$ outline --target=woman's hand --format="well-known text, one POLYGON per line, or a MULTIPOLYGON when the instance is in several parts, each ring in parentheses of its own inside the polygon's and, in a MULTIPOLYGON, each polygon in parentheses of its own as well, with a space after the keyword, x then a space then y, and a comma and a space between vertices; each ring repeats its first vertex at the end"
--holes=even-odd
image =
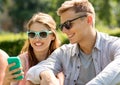
POLYGON ((33 84, 31 81, 27 80, 25 85, 41 85, 39 84, 33 84))
POLYGON ((15 65, 15 63, 10 64, 7 67, 5 72, 5 77, 4 77, 3 85, 10 85, 11 82, 18 82, 19 80, 15 80, 15 78, 17 78, 19 76, 23 75, 25 73, 21 72, 20 74, 14 74, 14 73, 18 72, 19 70, 22 70, 22 68, 21 67, 13 70, 11 70, 11 71, 8 69, 15 65), (14 74, 14 75, 13 74, 14 74))

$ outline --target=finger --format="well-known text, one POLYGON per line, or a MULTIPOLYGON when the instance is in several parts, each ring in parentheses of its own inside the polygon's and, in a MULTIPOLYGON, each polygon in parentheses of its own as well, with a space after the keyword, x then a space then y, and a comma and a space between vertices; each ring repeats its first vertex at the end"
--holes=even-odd
POLYGON ((59 78, 57 79, 62 78, 63 80, 64 76, 63 72, 61 72, 57 74, 57 78, 59 78))
POLYGON ((12 82, 17 82, 21 80, 19 80, 15 79, 19 77, 19 76, 23 76, 24 74, 24 72, 22 72, 18 74, 13 74, 13 75, 9 77, 9 81, 12 82))
POLYGON ((24 74, 24 72, 22 72, 18 74, 13 74, 12 78, 14 79, 20 76, 23 76, 24 74))
POLYGON ((22 67, 18 68, 15 69, 10 71, 10 74, 13 74, 19 71, 22 71, 22 67))
POLYGON ((8 72, 11 67, 15 65, 15 63, 11 63, 13 64, 8 64, 7 69, 6 67, 6 72, 8 72))
POLYGON ((9 68, 16 65, 14 64, 16 63, 12 63, 8 65, 9 68))
POLYGON ((64 85, 64 76, 63 72, 61 72, 57 74, 57 77, 60 83, 60 85, 64 85))
MULTIPOLYGON (((13 70, 10 71, 10 70, 6 72, 5 77, 6 78, 11 80, 12 79, 16 77, 14 77, 15 73, 19 72, 19 70, 20 72, 22 68, 18 68, 13 70)), ((21 73, 20 74, 18 73, 19 74, 18 77, 21 73)), ((22 72, 23 74, 23 71, 22 72)), ((16 76, 17 76, 17 75, 16 74, 16 76)))

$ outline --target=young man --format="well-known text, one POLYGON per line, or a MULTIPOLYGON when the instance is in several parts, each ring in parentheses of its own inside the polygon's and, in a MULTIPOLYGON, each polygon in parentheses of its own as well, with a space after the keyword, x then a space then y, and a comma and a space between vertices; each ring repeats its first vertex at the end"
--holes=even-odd
MULTIPOLYGON (((27 75, 29 78, 28 80, 32 81, 33 83, 38 84, 43 81, 48 83, 45 85, 59 85, 52 82, 54 81, 58 82, 57 81, 53 75, 51 76, 50 75, 48 71, 54 72, 55 76, 58 72, 63 71, 65 77, 64 80, 64 85, 114 85, 118 83, 120 79, 119 77, 120 75, 120 39, 116 37, 113 37, 103 33, 96 31, 95 26, 95 12, 93 7, 91 3, 87 0, 73 0, 69 1, 65 1, 62 5, 58 10, 58 12, 57 12, 60 17, 61 23, 60 27, 61 31, 67 35, 69 40, 71 44, 61 46, 61 47, 54 51, 50 57, 46 60, 33 67, 29 70, 27 75)), ((43 84, 42 82, 41 85, 43 84)))

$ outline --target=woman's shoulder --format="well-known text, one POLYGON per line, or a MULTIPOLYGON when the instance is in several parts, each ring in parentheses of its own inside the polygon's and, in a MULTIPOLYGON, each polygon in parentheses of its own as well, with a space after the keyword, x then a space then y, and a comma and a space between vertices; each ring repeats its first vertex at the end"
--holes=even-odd
POLYGON ((21 58, 29 57, 28 56, 28 52, 25 52, 19 55, 17 55, 21 58))
POLYGON ((17 56, 20 58, 24 71, 26 69, 26 65, 29 65, 27 64, 28 60, 28 52, 25 52, 17 56))
POLYGON ((77 44, 72 44, 68 43, 70 44, 65 44, 58 48, 63 50, 65 51, 66 49, 67 51, 72 49, 75 48, 76 48, 77 44))
POLYGON ((25 52, 17 56, 22 60, 20 61, 26 61, 28 58, 28 52, 25 52))

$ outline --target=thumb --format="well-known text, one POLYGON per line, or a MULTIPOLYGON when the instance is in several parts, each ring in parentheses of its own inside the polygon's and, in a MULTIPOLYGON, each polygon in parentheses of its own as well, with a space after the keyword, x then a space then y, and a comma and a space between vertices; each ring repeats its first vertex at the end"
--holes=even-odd
POLYGON ((63 72, 61 72, 57 74, 57 77, 60 83, 60 85, 64 85, 64 76, 63 72))

